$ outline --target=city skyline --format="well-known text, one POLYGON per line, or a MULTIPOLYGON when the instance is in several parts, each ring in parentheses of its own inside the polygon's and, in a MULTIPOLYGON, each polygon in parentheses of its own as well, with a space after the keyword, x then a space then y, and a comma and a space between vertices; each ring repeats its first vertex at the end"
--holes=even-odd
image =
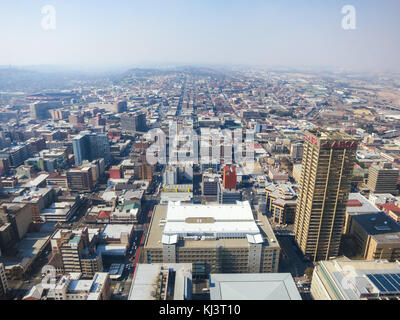
POLYGON ((164 0, 138 1, 20 0, 0 3, 0 190, 0 301, 84 301, 125 300, 125 306, 145 299, 154 302, 144 309, 151 318, 169 317, 200 318, 218 316, 247 316, 248 310, 264 312, 267 300, 400 300, 400 81, 398 0, 307 0, 249 0, 164 0), (244 300, 253 300, 249 308, 244 300))

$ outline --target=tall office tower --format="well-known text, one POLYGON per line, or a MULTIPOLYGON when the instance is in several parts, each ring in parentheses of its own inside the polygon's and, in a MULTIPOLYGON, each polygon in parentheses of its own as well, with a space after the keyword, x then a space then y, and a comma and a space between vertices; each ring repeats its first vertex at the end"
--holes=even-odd
POLYGON ((384 162, 379 165, 372 165, 369 170, 369 176, 367 185, 371 192, 372 193, 386 193, 397 194, 397 190, 396 188, 399 175, 399 169, 393 168, 391 163, 384 162))
POLYGON ((79 123, 82 124, 84 123, 84 116, 82 114, 78 113, 73 113, 69 115, 69 122, 71 125, 75 125, 79 123))
POLYGON ((85 135, 77 135, 79 136, 75 136, 72 140, 74 157, 75 157, 75 163, 76 165, 80 165, 83 161, 84 159, 88 159, 89 157, 89 151, 88 140, 85 135))
POLYGON ((132 133, 136 131, 136 118, 134 115, 126 113, 125 113, 121 115, 121 131, 124 133, 132 133))
POLYGON ((170 166, 166 168, 163 174, 163 183, 169 185, 174 185, 178 183, 178 170, 176 167, 170 166))
POLYGON ((3 299, 5 299, 7 295, 8 285, 5 273, 4 267, 2 263, 0 263, 0 300, 3 299))
POLYGON ((128 133, 132 133, 136 131, 138 131, 143 132, 147 130, 146 120, 146 116, 144 113, 132 114, 124 113, 121 117, 121 128, 122 132, 128 133))
POLYGON ((111 159, 110 146, 108 138, 106 134, 92 134, 88 136, 89 138, 89 142, 91 154, 89 159, 87 160, 94 161, 92 160, 103 158, 106 165, 110 164, 111 163, 111 159))
POLYGON ((66 118, 68 114, 68 112, 61 109, 51 109, 53 110, 49 110, 49 112, 51 116, 52 120, 61 120, 66 118))
POLYGON ((118 101, 120 102, 116 102, 114 106, 116 114, 117 113, 121 113, 127 111, 127 101, 118 101))
POLYGON ((237 180, 236 171, 236 167, 232 165, 228 165, 223 168, 223 185, 225 189, 236 189, 237 180))
POLYGON ((94 187, 92 172, 91 168, 89 167, 84 167, 86 168, 78 169, 72 169, 68 171, 67 172, 67 178, 68 188, 73 191, 85 191, 89 192, 93 191, 94 187))
POLYGON ((0 158, 3 158, 8 159, 9 162, 12 167, 17 167, 23 164, 25 160, 32 156, 30 149, 27 144, 20 144, 22 145, 13 146, 0 150, 0 158))
POLYGON ((142 132, 147 131, 146 118, 146 114, 144 113, 138 113, 137 115, 136 113, 135 121, 136 131, 138 131, 142 132))
POLYGON ((87 160, 92 161, 96 159, 104 159, 106 165, 111 162, 111 158, 110 147, 107 135, 103 134, 83 133, 72 138, 73 146, 73 150, 75 158, 75 163, 77 166, 82 164, 83 160, 87 160))
POLYGON ((302 159, 303 151, 304 149, 303 144, 297 143, 291 145, 290 154, 291 157, 295 160, 302 159))
POLYGON ((154 169, 154 168, 152 165, 148 164, 146 158, 145 154, 141 154, 140 156, 141 160, 141 163, 139 167, 139 170, 137 170, 138 174, 138 178, 143 180, 147 180, 151 181, 153 177, 154 169))
POLYGON ((347 134, 334 131, 317 130, 306 132, 300 182, 300 190, 296 208, 294 232, 296 241, 304 254, 314 261, 326 260, 338 255, 340 242, 345 219, 345 212, 350 188, 353 169, 358 142, 355 138, 347 134))
POLYGON ((39 119, 46 119, 50 117, 50 113, 49 110, 54 109, 56 109, 62 107, 62 106, 61 102, 37 102, 30 104, 30 115, 32 118, 39 119))

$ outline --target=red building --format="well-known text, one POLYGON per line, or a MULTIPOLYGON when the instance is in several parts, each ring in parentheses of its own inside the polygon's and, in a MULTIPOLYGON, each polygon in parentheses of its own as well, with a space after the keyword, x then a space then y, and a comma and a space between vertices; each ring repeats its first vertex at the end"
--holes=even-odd
POLYGON ((122 178, 123 174, 120 166, 114 166, 109 169, 109 178, 114 179, 118 179, 122 178))
POLYGON ((225 189, 236 189, 237 182, 236 167, 232 165, 228 165, 223 168, 223 185, 225 189))
POLYGON ((385 213, 397 222, 400 223, 400 207, 397 206, 393 203, 385 203, 377 206, 382 210, 386 212, 385 213))
POLYGON ((110 129, 108 132, 108 138, 110 139, 114 139, 119 140, 121 137, 121 131, 119 130, 114 129, 110 129))

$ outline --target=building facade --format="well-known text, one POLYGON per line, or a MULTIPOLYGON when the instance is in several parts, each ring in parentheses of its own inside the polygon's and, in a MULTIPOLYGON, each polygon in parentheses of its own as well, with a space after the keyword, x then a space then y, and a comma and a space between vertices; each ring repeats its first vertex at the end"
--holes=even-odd
POLYGON ((239 202, 234 205, 197 205, 174 203, 170 202, 167 206, 163 205, 157 206, 152 218, 149 231, 145 241, 144 250, 144 263, 193 263, 194 275, 201 273, 205 277, 211 273, 254 273, 277 272, 279 263, 280 247, 266 217, 259 214, 254 218, 249 202, 239 202))
POLYGON ((368 183, 367 185, 371 193, 375 193, 379 194, 384 193, 397 194, 398 192, 396 188, 399 175, 399 170, 392 167, 392 163, 382 163, 379 165, 372 165, 369 169, 368 183))
POLYGON ((355 138, 347 134, 338 132, 322 131, 307 131, 305 140, 300 183, 300 189, 296 208, 294 232, 296 241, 304 254, 314 261, 324 260, 338 255, 339 248, 345 217, 346 206, 350 189, 353 169, 358 142, 355 138))
POLYGON ((84 160, 92 161, 96 159, 103 159, 106 165, 111 162, 111 158, 110 147, 107 135, 103 134, 84 133, 76 136, 72 139, 73 147, 73 151, 75 159, 75 165, 80 166, 84 160))
POLYGON ((0 264, 0 300, 3 299, 5 299, 7 296, 8 285, 7 280, 5 273, 4 265, 1 262, 0 264))
POLYGON ((375 260, 365 261, 351 260, 344 257, 328 261, 320 261, 315 268, 313 273, 310 292, 314 300, 398 300, 400 297, 400 267, 398 262, 389 262, 385 260, 375 260))

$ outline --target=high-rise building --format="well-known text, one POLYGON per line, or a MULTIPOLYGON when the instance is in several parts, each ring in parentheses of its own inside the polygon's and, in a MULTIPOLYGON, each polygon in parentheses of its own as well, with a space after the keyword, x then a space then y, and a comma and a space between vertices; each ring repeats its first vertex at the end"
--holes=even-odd
POLYGON ((166 168, 163 174, 163 183, 169 185, 174 185, 178 183, 178 169, 175 167, 171 166, 166 168))
POLYGON ((147 130, 146 119, 146 114, 142 113, 138 113, 137 115, 136 113, 136 121, 135 123, 136 127, 136 131, 138 131, 142 132, 147 130))
POLYGON ((60 109, 53 109, 49 111, 51 116, 52 120, 61 120, 66 118, 68 114, 68 112, 64 110, 60 109))
POLYGON ((138 131, 142 132, 147 130, 146 120, 146 116, 144 113, 140 113, 134 114, 125 113, 121 115, 121 128, 122 132, 127 133, 132 133, 138 131))
POLYGON ((225 189, 236 189, 237 180, 236 171, 236 167, 232 165, 228 165, 223 168, 223 185, 225 189))
POLYGON ((97 235, 93 234, 89 237, 89 229, 87 227, 77 230, 73 230, 61 229, 51 238, 51 242, 53 254, 61 254, 63 269, 65 273, 77 272, 81 273, 85 276, 92 277, 97 272, 101 272, 103 268, 101 252, 97 250, 97 235))
POLYGON ((143 180, 147 180, 151 181, 153 177, 154 168, 152 165, 148 164, 146 158, 145 154, 141 154, 140 156, 141 162, 139 165, 137 170, 135 170, 135 177, 140 179, 143 180))
POLYGON ((358 142, 355 138, 347 134, 334 131, 316 130, 306 132, 300 182, 300 190, 296 207, 294 231, 296 241, 304 254, 314 261, 325 260, 338 255, 339 247, 344 224, 346 207, 349 194, 354 163, 358 142))
POLYGON ((22 145, 18 145, 7 148, 0 150, 0 157, 3 158, 8 159, 9 162, 12 167, 17 167, 22 164, 23 164, 25 160, 29 158, 31 156, 31 152, 30 149, 27 144, 20 144, 22 145))
POLYGON ((303 144, 297 143, 291 145, 290 154, 290 155, 294 160, 298 160, 302 158, 303 154, 303 150, 304 150, 303 144))
POLYGON ((121 113, 127 111, 127 101, 119 101, 114 104, 115 112, 117 113, 121 113))
POLYGON ((46 119, 50 117, 50 113, 49 110, 54 109, 56 109, 62 107, 62 104, 59 102, 35 102, 30 105, 30 115, 32 118, 39 119, 46 119))
POLYGON ((78 113, 74 113, 70 114, 68 119, 70 124, 73 125, 75 125, 79 123, 82 124, 84 123, 84 116, 82 114, 78 113))
POLYGON ((72 140, 73 144, 73 150, 75 158, 75 164, 78 166, 82 164, 83 160, 87 160, 92 161, 96 159, 104 159, 105 164, 109 164, 111 162, 111 158, 110 147, 107 135, 103 134, 84 133, 74 137, 72 140))
POLYGON ((88 142, 85 135, 77 135, 79 136, 75 136, 72 140, 73 146, 73 151, 75 159, 75 163, 76 165, 80 165, 83 161, 84 159, 88 159, 89 157, 88 152, 89 154, 88 142))
POLYGON ((152 180, 153 177, 154 167, 145 162, 143 162, 139 167, 139 179, 144 180, 152 180))
POLYGON ((399 169, 393 168, 391 163, 384 162, 379 165, 373 165, 369 168, 368 187, 372 193, 378 193, 376 194, 384 193, 397 194, 397 190, 396 188, 399 175, 399 169))
POLYGON ((73 191, 92 191, 94 187, 92 173, 92 171, 90 167, 84 167, 86 168, 78 169, 72 169, 67 172, 67 178, 68 188, 73 191))

